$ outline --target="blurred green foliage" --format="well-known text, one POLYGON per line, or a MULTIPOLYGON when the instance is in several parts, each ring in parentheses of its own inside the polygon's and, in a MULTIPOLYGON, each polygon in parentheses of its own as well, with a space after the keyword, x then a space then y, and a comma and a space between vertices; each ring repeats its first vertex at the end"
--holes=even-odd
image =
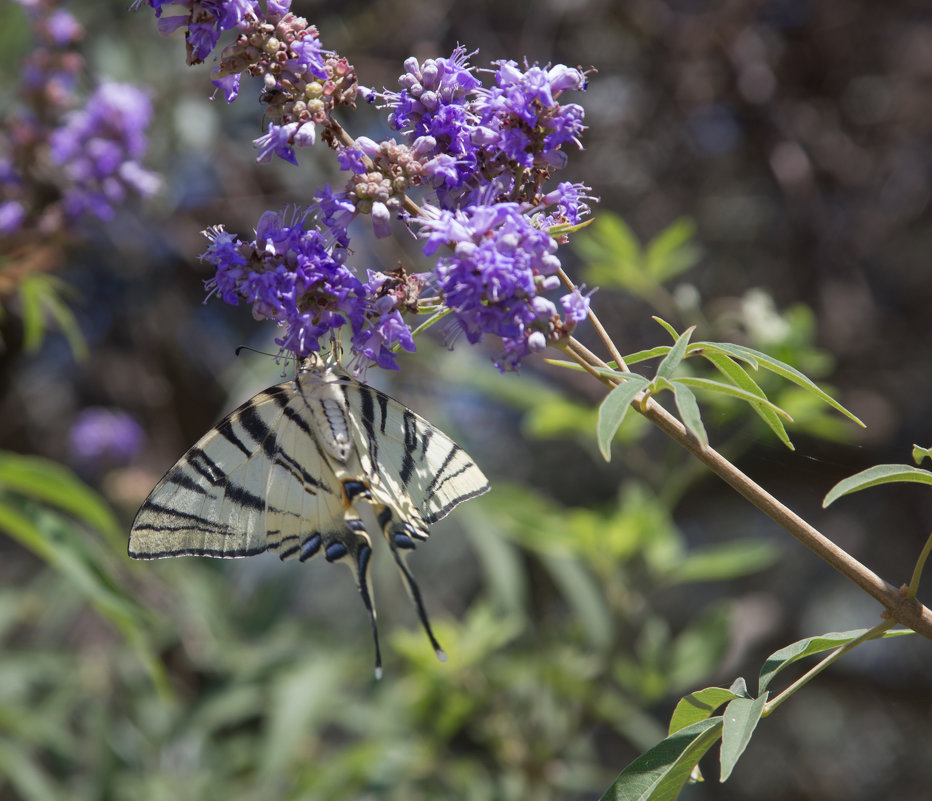
POLYGON ((667 587, 752 572, 773 562, 772 548, 741 545, 689 551, 659 500, 639 484, 628 485, 615 509, 565 509, 522 488, 502 486, 462 517, 484 566, 486 588, 460 620, 441 619, 435 629, 450 655, 448 664, 438 664, 419 631, 396 629, 389 638, 390 666, 383 682, 373 682, 363 639, 334 627, 313 626, 280 604, 263 601, 281 580, 271 571, 248 597, 208 560, 177 560, 156 571, 153 564, 127 565, 122 558, 124 545, 106 505, 65 471, 41 460, 6 455, 0 465, 0 525, 50 565, 0 596, 0 768, 10 791, 26 801, 54 799, 322 798, 398 797, 563 798, 590 794, 609 779, 594 750, 593 732, 609 730, 640 749, 662 736, 662 729, 645 714, 644 706, 690 687, 714 671, 728 643, 728 607, 714 602, 683 630, 673 633, 653 603, 667 587))

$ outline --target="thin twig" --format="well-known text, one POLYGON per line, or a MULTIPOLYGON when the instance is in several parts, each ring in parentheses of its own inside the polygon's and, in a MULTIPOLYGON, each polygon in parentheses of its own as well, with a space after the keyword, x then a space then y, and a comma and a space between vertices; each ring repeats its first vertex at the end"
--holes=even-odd
POLYGON ((932 549, 932 534, 927 539, 927 540, 914 567, 913 573, 907 591, 908 597, 915 598, 918 590, 919 583, 925 564, 932 549))
MULTIPOLYGON (((932 612, 914 598, 898 590, 838 546, 756 483, 715 450, 698 442, 677 419, 651 398, 642 409, 637 400, 632 404, 635 409, 693 455, 746 499, 833 567, 878 601, 884 607, 886 616, 932 640, 932 612)), ((608 365, 571 337, 563 351, 598 380, 611 388, 616 384, 610 378, 596 372, 595 368, 608 368, 608 365)))
POLYGON ((836 649, 783 691, 765 704, 763 716, 770 716, 779 706, 799 689, 836 661, 843 655, 862 643, 869 640, 875 639, 894 626, 893 620, 886 620, 877 625, 854 640, 836 649))
MULTIPOLYGON (((617 349, 612 339, 608 335, 597 316, 590 307, 588 311, 588 318, 598 335, 616 363, 619 371, 626 372, 630 371, 619 351, 617 349)), ((558 275, 565 285, 571 290, 576 290, 576 286, 561 267, 558 271, 558 275)))

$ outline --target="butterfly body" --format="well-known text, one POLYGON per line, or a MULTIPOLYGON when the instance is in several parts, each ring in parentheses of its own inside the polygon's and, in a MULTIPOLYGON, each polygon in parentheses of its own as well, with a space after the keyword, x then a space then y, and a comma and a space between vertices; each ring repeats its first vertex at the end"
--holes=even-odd
POLYGON ((368 503, 395 558, 431 642, 441 659, 444 654, 432 633, 417 586, 404 560, 406 552, 428 537, 428 525, 445 516, 459 503, 489 490, 488 481, 469 456, 443 433, 386 394, 315 363, 303 368, 294 380, 266 389, 236 409, 205 435, 166 473, 137 513, 130 536, 129 556, 145 559, 191 554, 219 557, 242 557, 270 550, 283 559, 308 560, 320 552, 328 562, 344 561, 353 571, 372 624, 378 675, 381 661, 368 573, 372 544, 357 507, 368 503))

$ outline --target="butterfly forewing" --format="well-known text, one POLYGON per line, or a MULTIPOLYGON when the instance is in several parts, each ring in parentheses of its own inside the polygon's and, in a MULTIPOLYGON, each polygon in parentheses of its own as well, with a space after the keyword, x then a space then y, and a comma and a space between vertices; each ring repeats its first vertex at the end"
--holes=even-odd
POLYGON ((269 438, 283 417, 282 393, 290 385, 286 384, 261 393, 238 408, 204 436, 167 472, 138 512, 131 531, 129 554, 135 558, 153 558, 186 554, 225 557, 247 556, 266 550, 266 497, 272 462, 269 453, 269 438))

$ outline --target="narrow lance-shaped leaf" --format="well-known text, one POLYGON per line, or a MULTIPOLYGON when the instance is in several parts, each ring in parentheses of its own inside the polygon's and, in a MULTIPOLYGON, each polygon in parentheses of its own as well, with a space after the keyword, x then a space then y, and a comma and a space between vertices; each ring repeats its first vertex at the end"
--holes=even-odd
POLYGON ((124 546, 124 535, 111 509, 101 497, 66 468, 50 460, 6 452, 0 452, 0 486, 58 508, 105 534, 114 545, 119 540, 121 551, 124 546))
POLYGON ((703 446, 708 446, 708 437, 702 421, 698 404, 695 395, 686 385, 679 381, 672 382, 675 401, 682 421, 687 428, 703 446))
MULTIPOLYGON (((736 362, 727 354, 715 351, 703 351, 702 355, 739 388, 758 396, 763 400, 767 400, 766 394, 741 365, 736 362)), ((795 449, 779 416, 771 409, 766 406, 748 401, 751 407, 786 446, 791 450, 795 449)))
POLYGON ((687 270, 697 262, 701 254, 701 249, 692 242, 696 229, 695 223, 690 218, 680 218, 656 235, 646 247, 645 258, 645 267, 659 284, 678 274, 687 270))
POLYGON ((693 388, 703 389, 734 397, 752 404, 760 404, 791 421, 792 417, 784 410, 768 400, 762 400, 756 395, 737 387, 710 379, 695 377, 683 377, 677 379, 677 382, 693 388))
POLYGON ((907 482, 919 483, 932 486, 932 472, 908 465, 902 464, 882 464, 867 469, 840 481, 825 496, 822 506, 826 507, 842 496, 875 486, 888 483, 907 482))
POLYGON ((700 759, 718 740, 721 734, 723 722, 721 716, 700 721, 675 732, 636 759, 623 770, 609 789, 602 797, 601 801, 671 801, 677 797, 700 759))
POLYGON ((695 329, 694 325, 685 331, 677 340, 665 358, 661 361, 656 374, 658 378, 670 378, 681 362, 686 353, 690 338, 695 329))
POLYGON ((652 316, 652 319, 664 328, 671 337, 675 340, 679 339, 679 334, 672 325, 663 319, 658 316, 652 316))
MULTIPOLYGON (((797 661, 806 657, 843 646, 865 634, 870 629, 858 629, 844 632, 834 632, 803 639, 781 649, 770 655, 761 669, 759 681, 759 693, 764 694, 773 678, 782 670, 797 661)), ((883 639, 915 633, 909 629, 894 629, 883 632, 877 639, 883 639)))
POLYGON ((827 404, 846 416, 854 422, 863 427, 864 423, 819 387, 810 379, 794 367, 768 355, 750 348, 733 344, 719 343, 708 343, 727 350, 733 354, 745 354, 750 358, 756 359, 761 367, 784 378, 814 394, 827 404))
POLYGON ((721 751, 721 772, 720 781, 724 783, 731 774, 737 761, 743 753, 763 713, 768 694, 764 693, 761 697, 754 699, 740 698, 730 702, 724 711, 721 751))
POLYGON ((597 432, 599 448, 606 461, 610 461, 611 455, 611 442, 618 428, 621 424, 631 404, 638 393, 648 385, 648 381, 642 376, 635 374, 625 374, 629 377, 611 391, 602 402, 599 409, 597 432))

